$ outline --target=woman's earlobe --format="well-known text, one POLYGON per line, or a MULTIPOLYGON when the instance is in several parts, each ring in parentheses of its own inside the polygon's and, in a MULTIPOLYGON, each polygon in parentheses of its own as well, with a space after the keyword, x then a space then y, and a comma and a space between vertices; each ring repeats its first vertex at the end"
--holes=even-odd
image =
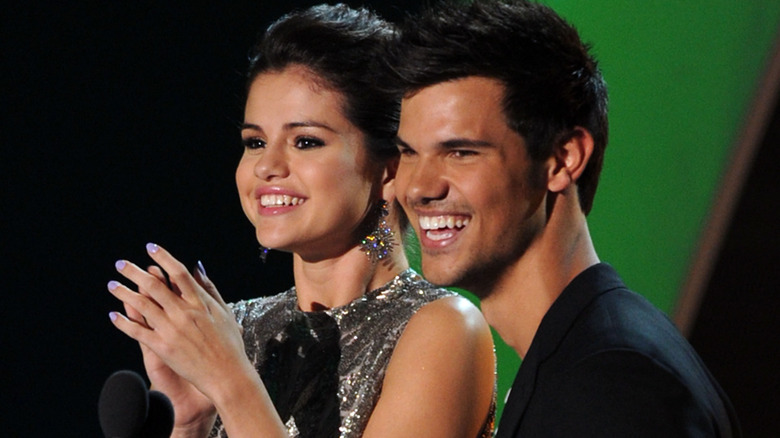
POLYGON ((382 198, 391 204, 395 198, 395 178, 398 166, 398 160, 390 160, 384 168, 382 176, 382 198))
POLYGON ((382 198, 390 204, 392 204, 396 197, 395 194, 395 177, 390 179, 385 179, 382 188, 382 198))

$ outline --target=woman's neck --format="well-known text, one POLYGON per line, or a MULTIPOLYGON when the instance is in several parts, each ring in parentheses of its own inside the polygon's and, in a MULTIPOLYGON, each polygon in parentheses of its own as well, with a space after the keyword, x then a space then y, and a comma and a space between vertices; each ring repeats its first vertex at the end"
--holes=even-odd
POLYGON ((408 262, 403 251, 403 247, 399 243, 389 257, 373 264, 358 247, 354 248, 338 257, 316 261, 306 261, 295 253, 293 257, 293 264, 295 284, 299 307, 304 311, 320 310, 343 306, 362 296, 367 292, 382 286, 391 280, 408 267, 408 262))

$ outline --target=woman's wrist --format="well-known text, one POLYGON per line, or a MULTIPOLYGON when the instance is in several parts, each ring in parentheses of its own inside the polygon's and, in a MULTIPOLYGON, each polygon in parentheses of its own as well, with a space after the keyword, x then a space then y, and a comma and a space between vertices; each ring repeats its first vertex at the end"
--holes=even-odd
POLYGON ((186 424, 180 425, 175 425, 170 438, 207 438, 213 426, 217 415, 211 415, 210 417, 186 424))
POLYGON ((218 392, 214 394, 213 400, 226 430, 231 437, 235 436, 240 438, 257 436, 270 437, 287 437, 287 432, 259 376, 250 363, 250 368, 244 372, 236 372, 231 379, 222 382, 218 392))

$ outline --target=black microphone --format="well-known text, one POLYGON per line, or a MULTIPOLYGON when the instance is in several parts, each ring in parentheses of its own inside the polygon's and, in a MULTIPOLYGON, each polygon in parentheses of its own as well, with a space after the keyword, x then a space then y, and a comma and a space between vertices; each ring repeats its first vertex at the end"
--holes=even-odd
POLYGON ((106 438, 169 438, 172 432, 174 423, 174 411, 170 399, 164 394, 156 390, 149 391, 143 378, 138 374, 129 370, 122 370, 114 373, 106 380, 101 391, 98 404, 98 412, 101 428, 106 438))

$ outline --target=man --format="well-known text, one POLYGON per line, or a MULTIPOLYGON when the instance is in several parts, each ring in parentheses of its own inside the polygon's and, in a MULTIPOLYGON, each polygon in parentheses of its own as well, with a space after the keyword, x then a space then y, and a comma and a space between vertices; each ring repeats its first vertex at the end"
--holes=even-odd
POLYGON ((576 436, 729 437, 741 435, 730 403, 693 349, 660 311, 625 286, 610 265, 600 263, 589 234, 586 217, 591 208, 607 142, 606 87, 596 64, 574 29, 546 7, 534 4, 479 1, 472 5, 449 4, 410 20, 399 39, 394 63, 404 94, 398 138, 401 159, 396 178, 396 193, 421 241, 423 273, 432 283, 464 287, 480 297, 485 318, 523 359, 498 428, 498 437, 576 436))

